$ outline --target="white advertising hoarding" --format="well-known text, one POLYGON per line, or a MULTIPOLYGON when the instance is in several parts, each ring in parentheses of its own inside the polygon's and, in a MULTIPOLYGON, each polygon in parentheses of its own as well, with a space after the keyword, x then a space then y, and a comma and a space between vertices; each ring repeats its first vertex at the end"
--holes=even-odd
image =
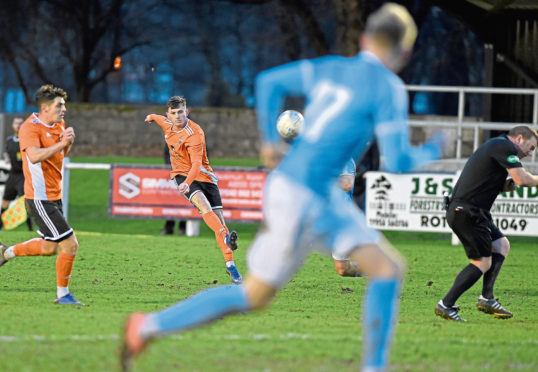
MULTIPOLYGON (((451 232, 450 228, 446 222, 445 212, 443 208, 443 193, 446 191, 450 193, 456 183, 458 175, 454 174, 430 173, 394 174, 383 172, 368 172, 365 177, 367 187, 365 209, 366 218, 369 226, 381 230, 400 230, 432 232, 451 232)), ((534 186, 529 188, 523 187, 509 193, 501 193, 497 198, 491 210, 494 223, 507 235, 538 236, 538 187, 534 186)))

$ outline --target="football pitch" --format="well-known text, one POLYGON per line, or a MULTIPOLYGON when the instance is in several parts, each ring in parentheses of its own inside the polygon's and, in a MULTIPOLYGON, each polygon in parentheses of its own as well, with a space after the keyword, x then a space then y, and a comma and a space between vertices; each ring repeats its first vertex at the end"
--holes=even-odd
MULTIPOLYGON (((202 226, 200 237, 158 236, 164 221, 109 219, 106 214, 108 186, 107 172, 75 170, 71 175, 70 221, 76 231, 80 246, 70 285, 72 292, 88 306, 79 308, 54 305, 55 289, 55 257, 31 257, 14 259, 0 269, 0 371, 119 371, 118 351, 123 320, 132 311, 154 311, 174 303, 208 287, 231 283, 225 272, 223 259, 210 230, 202 226)), ((433 315, 435 304, 450 287, 455 276, 468 262, 461 246, 452 247, 448 235, 401 233, 386 233, 388 237, 407 259, 408 269, 401 300, 400 314, 391 359, 391 371, 538 371, 538 277, 535 273, 538 254, 535 239, 513 238, 511 252, 498 279, 495 292, 502 304, 514 313, 514 319, 499 320, 476 310, 474 305, 482 287, 480 281, 460 298, 461 314, 467 323, 449 322, 433 315)), ((329 257, 313 253, 303 268, 279 294, 271 307, 263 312, 228 317, 201 329, 173 335, 155 342, 135 363, 134 371, 358 371, 361 351, 361 308, 366 282, 364 278, 343 278, 338 276, 329 257)), ((231 224, 238 232, 240 249, 234 254, 238 269, 245 275, 245 254, 258 226, 231 224)), ((0 232, 0 240, 9 245, 36 236, 21 226, 16 231, 0 232)))

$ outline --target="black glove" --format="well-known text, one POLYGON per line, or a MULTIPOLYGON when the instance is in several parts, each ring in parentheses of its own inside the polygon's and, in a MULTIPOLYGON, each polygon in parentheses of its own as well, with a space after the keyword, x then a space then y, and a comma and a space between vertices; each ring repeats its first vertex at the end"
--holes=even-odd
POLYGON ((503 190, 504 192, 508 192, 516 190, 517 186, 513 179, 511 178, 507 178, 505 182, 503 190))

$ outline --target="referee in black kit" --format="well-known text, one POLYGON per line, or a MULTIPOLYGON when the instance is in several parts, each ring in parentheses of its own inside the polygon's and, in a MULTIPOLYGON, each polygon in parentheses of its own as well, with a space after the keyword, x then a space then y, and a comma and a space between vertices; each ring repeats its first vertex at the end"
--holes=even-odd
POLYGON ((510 250, 510 243, 492 221, 490 210, 498 194, 504 191, 513 191, 518 186, 538 186, 538 177, 525 170, 519 160, 533 153, 537 145, 538 133, 528 126, 516 126, 505 135, 491 139, 477 149, 467 161, 457 182, 447 206, 447 222, 462 243, 470 262, 456 277, 453 285, 444 298, 437 303, 434 314, 449 320, 464 321, 458 314, 459 307, 455 305, 457 299, 483 276, 483 289, 476 305, 478 310, 502 319, 512 318, 513 314, 501 306, 493 294, 494 284, 504 261, 510 250))
MULTIPOLYGON (((11 202, 17 197, 24 195, 24 177, 22 167, 22 160, 19 145, 19 140, 18 136, 19 130, 24 120, 18 117, 13 119, 12 125, 14 133, 14 135, 8 137, 6 141, 6 152, 8 156, 11 168, 5 185, 0 214, 7 210, 11 202)), ((29 231, 33 231, 32 222, 29 215, 26 220, 29 231)), ((0 230, 3 229, 3 223, 0 218, 0 230)))

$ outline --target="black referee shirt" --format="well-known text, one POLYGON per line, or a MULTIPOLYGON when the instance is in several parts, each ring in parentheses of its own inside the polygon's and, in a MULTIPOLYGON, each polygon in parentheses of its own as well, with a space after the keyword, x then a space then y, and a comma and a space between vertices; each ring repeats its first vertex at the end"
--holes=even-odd
POLYGON ((451 199, 469 203, 475 206, 489 211, 497 196, 503 189, 508 174, 507 169, 512 168, 522 167, 516 146, 505 135, 489 140, 475 151, 467 161, 461 174, 454 188, 451 199))
POLYGON ((22 158, 21 156, 18 137, 11 136, 7 138, 6 145, 6 151, 9 157, 11 165, 11 173, 23 173, 22 164, 22 158))

